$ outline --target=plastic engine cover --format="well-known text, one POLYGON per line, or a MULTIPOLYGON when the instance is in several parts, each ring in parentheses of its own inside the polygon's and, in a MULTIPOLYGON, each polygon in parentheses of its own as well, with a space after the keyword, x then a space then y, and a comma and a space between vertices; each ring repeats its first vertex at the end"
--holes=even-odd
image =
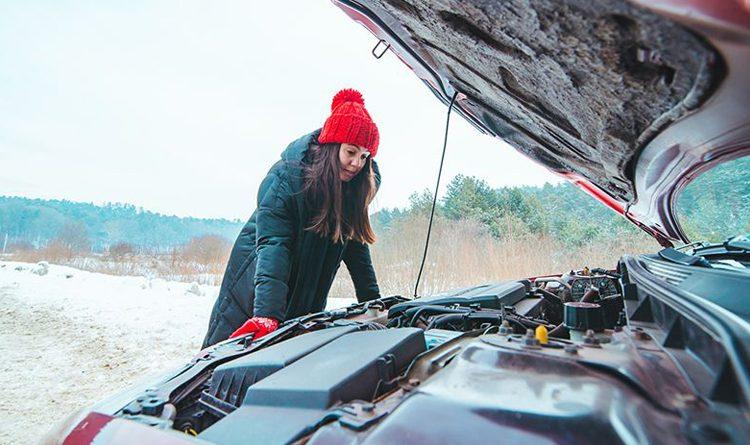
POLYGON ((201 403, 205 408, 222 417, 235 409, 242 402, 249 387, 259 381, 296 361, 302 357, 340 337, 358 330, 360 326, 352 325, 326 329, 301 335, 278 344, 218 366, 213 372, 208 389, 201 396, 201 403))
POLYGON ((479 305, 483 308, 492 309, 498 309, 503 305, 513 305, 525 298, 531 284, 524 280, 482 285, 458 289, 434 295, 424 297, 392 306, 389 310, 389 319, 411 308, 423 305, 441 305, 445 306, 457 304, 461 306, 479 305))
POLYGON ((351 333, 342 336, 249 387, 243 405, 201 433, 198 438, 222 444, 271 443, 291 443, 311 430, 324 419, 329 409, 337 404, 358 400, 372 401, 384 381, 391 380, 406 368, 418 354, 426 350, 423 331, 416 328, 405 328, 351 333))
POLYGON ((424 335, 421 329, 410 328, 361 332, 349 334, 330 343, 297 361, 292 365, 250 387, 242 405, 291 406, 303 408, 327 408, 337 402, 345 402, 357 399, 371 400, 380 381, 391 380, 420 353, 426 350, 424 335))

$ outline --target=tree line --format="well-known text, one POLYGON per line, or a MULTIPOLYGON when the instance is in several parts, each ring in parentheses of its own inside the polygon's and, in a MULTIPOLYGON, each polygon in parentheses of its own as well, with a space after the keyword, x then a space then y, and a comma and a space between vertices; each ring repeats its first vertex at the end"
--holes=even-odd
MULTIPOLYGON (((60 200, 47 200, 0 196, 0 247, 4 250, 22 248, 40 249, 55 244, 68 250, 102 252, 111 250, 146 249, 152 252, 167 252, 200 237, 210 235, 233 242, 245 221, 171 216, 149 211, 127 204, 112 204, 98 205, 60 200)), ((571 184, 493 188, 485 181, 472 176, 457 175, 449 183, 445 194, 438 202, 436 210, 438 217, 450 221, 470 220, 479 224, 495 239, 502 240, 546 236, 571 247, 581 246, 619 237, 647 237, 640 230, 571 184)), ((726 236, 750 232, 750 156, 720 166, 701 176, 683 191, 676 201, 676 208, 680 223, 692 240, 722 241, 726 236)), ((376 233, 393 237, 393 230, 402 230, 404 222, 428 215, 434 197, 429 190, 411 194, 407 207, 381 210, 371 216, 376 233)))
MULTIPOLYGON (((438 200, 436 212, 439 217, 454 221, 469 219, 479 222, 496 239, 545 235, 574 247, 618 237, 646 237, 642 231, 570 183, 549 184, 539 187, 529 186, 491 188, 485 180, 457 174, 448 184, 445 196, 438 200)), ((703 174, 681 191, 674 203, 677 220, 690 240, 720 242, 731 236, 750 234, 750 157, 745 157, 719 165, 703 174)), ((375 215, 376 225, 387 231, 395 222, 429 213, 433 200, 431 190, 411 194, 409 207, 402 209, 386 209, 375 215)))
POLYGON ((242 220, 210 219, 164 215, 127 204, 111 203, 99 205, 61 200, 32 199, 17 197, 0 196, 0 248, 11 249, 16 248, 44 248, 55 242, 79 251, 103 252, 118 244, 125 243, 138 248, 154 251, 167 251, 194 238, 210 234, 233 240, 243 225, 242 220))
MULTIPOLYGON (((445 196, 438 200, 436 211, 437 217, 455 221, 467 219, 477 221, 496 239, 514 238, 547 235, 559 240, 570 246, 578 246, 604 238, 623 236, 643 236, 640 230, 571 184, 565 183, 553 185, 548 183, 540 187, 529 186, 492 188, 486 181, 471 176, 457 175, 448 184, 445 196)), ((432 191, 425 190, 410 195, 410 204, 404 209, 385 209, 373 216, 376 230, 386 232, 400 221, 429 214, 433 199, 432 191)))

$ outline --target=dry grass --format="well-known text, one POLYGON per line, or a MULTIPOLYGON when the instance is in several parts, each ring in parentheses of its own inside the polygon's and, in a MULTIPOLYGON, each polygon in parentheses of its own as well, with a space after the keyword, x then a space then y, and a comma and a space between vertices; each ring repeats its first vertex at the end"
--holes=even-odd
MULTIPOLYGON (((657 243, 645 235, 612 238, 608 240, 598 239, 579 247, 570 247, 549 236, 532 236, 514 231, 513 225, 509 224, 502 240, 495 239, 478 222, 437 219, 434 225, 429 252, 420 287, 420 294, 424 295, 459 287, 491 282, 563 272, 585 266, 596 267, 614 267, 618 258, 625 253, 641 253, 658 249, 657 243)), ((55 242, 45 249, 19 251, 13 254, 12 260, 32 262, 44 261, 71 266, 95 272, 117 275, 140 275, 180 281, 214 285, 220 284, 231 247, 227 241, 220 237, 207 236, 196 238, 167 254, 136 253, 134 248, 120 244, 114 246, 107 254, 97 255, 76 253, 55 242)), ((400 221, 387 231, 379 234, 378 241, 370 248, 382 295, 412 295, 422 253, 428 220, 424 217, 400 221)), ((355 294, 346 267, 341 267, 330 292, 331 297, 350 297, 355 294)))
POLYGON ((90 252, 77 252, 55 243, 41 249, 25 249, 14 252, 9 259, 16 261, 33 262, 46 261, 51 263, 69 266, 93 272, 116 275, 145 276, 151 278, 162 278, 167 280, 187 282, 196 282, 200 284, 215 285, 220 284, 229 255, 231 246, 227 240, 217 236, 209 235, 195 238, 168 253, 139 252, 133 247, 124 243, 115 244, 105 254, 94 254, 90 252))
MULTIPOLYGON (((420 295, 426 295, 454 288, 491 282, 563 272, 588 266, 614 268, 619 257, 625 253, 641 253, 658 249, 657 243, 646 235, 625 239, 617 237, 606 241, 598 240, 577 248, 572 248, 548 236, 537 237, 507 233, 503 240, 494 239, 478 222, 437 219, 434 224, 428 255, 420 285, 420 295)), ((374 264, 382 295, 412 295, 423 251, 427 219, 403 221, 386 233, 382 233, 371 249, 374 264)), ((342 266, 331 291, 332 296, 352 296, 354 291, 346 269, 342 266)))
POLYGON ((47 246, 41 249, 25 248, 13 252, 12 259, 16 261, 32 262, 47 261, 52 263, 61 264, 69 262, 77 256, 76 252, 58 241, 53 241, 47 246))

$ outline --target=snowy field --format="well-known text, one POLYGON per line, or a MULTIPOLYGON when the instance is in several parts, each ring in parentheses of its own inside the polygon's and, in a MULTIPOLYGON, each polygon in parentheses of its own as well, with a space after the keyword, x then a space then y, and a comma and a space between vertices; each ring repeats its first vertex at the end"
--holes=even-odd
MULTIPOLYGON (((70 413, 125 388, 149 375, 158 373, 188 361, 199 350, 218 288, 142 277, 104 275, 61 266, 0 261, 0 354, 3 358, 0 368, 0 380, 5 385, 0 400, 0 444, 20 444, 35 443, 50 427, 70 413)), ((328 307, 341 307, 354 301, 349 299, 331 299, 328 307)))

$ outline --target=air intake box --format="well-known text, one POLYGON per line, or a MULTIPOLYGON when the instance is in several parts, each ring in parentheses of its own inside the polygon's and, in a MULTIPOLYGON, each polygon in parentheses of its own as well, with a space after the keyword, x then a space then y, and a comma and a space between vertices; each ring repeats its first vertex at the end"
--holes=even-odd
POLYGON ((426 349, 423 331, 416 328, 405 328, 348 333, 306 355, 249 387, 242 405, 199 435, 199 439, 227 445, 291 443, 313 430, 315 426, 325 419, 329 409, 340 402, 344 403, 357 399, 371 401, 383 387, 383 383, 392 379, 405 369, 417 355, 426 349))
POLYGON ((492 309, 499 309, 502 305, 510 306, 525 298, 531 284, 527 280, 513 281, 462 288, 439 294, 427 296, 392 306, 389 310, 388 318, 396 316, 411 308, 423 305, 438 305, 445 306, 458 305, 467 307, 473 305, 478 305, 483 308, 492 309))
POLYGON ((415 328, 358 332, 348 334, 326 345, 297 361, 292 365, 270 376, 250 387, 242 405, 263 406, 292 407, 314 409, 325 409, 338 402, 346 402, 357 399, 364 400, 372 400, 382 382, 393 379, 413 360, 416 355, 426 350, 425 340, 422 330, 415 328))
POLYGON ((296 361, 306 355, 342 336, 358 330, 359 326, 351 325, 320 330, 301 335, 278 344, 218 366, 214 371, 209 382, 209 389, 202 393, 200 403, 208 410, 221 417, 234 410, 241 402, 250 386, 296 361))

